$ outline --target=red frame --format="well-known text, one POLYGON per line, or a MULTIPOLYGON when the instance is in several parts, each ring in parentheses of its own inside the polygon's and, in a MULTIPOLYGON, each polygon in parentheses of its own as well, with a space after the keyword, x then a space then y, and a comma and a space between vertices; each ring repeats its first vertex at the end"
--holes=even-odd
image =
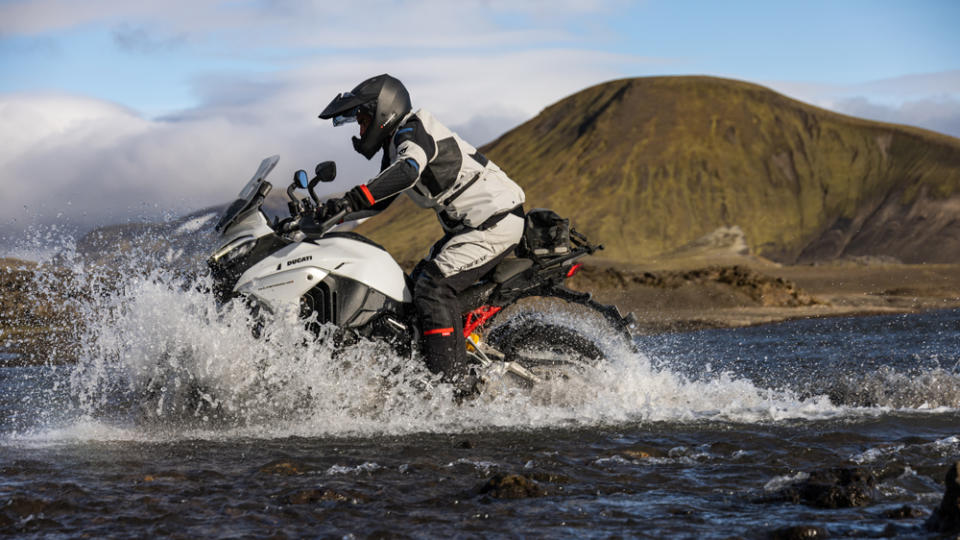
POLYGON ((469 337, 475 330, 500 311, 503 307, 484 305, 467 313, 464 325, 464 338, 469 337))

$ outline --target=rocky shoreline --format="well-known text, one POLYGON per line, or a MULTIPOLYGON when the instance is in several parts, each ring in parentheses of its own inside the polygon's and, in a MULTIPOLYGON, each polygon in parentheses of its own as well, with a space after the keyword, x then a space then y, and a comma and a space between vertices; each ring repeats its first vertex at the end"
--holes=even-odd
POLYGON ((624 312, 633 311, 638 321, 636 332, 644 334, 752 326, 807 318, 858 316, 909 313, 960 308, 960 265, 853 264, 821 266, 783 266, 760 260, 741 257, 720 259, 718 264, 697 265, 707 261, 699 260, 670 261, 631 268, 605 263, 585 267, 572 281, 573 288, 592 291, 600 301, 617 305, 624 312))
POLYGON ((70 307, 77 291, 59 290, 49 285, 48 281, 54 281, 67 275, 67 270, 56 267, 45 267, 36 263, 14 259, 0 259, 0 354, 0 367, 8 365, 35 365, 45 363, 48 359, 56 357, 55 363, 72 360, 71 348, 71 336, 77 322, 70 307))

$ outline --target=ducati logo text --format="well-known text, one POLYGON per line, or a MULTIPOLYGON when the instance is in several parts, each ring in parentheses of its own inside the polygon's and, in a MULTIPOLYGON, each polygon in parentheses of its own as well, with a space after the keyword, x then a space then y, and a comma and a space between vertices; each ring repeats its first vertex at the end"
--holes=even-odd
POLYGON ((288 261, 287 264, 288 267, 293 265, 307 261, 312 260, 312 256, 308 255, 308 256, 301 257, 294 259, 288 261))

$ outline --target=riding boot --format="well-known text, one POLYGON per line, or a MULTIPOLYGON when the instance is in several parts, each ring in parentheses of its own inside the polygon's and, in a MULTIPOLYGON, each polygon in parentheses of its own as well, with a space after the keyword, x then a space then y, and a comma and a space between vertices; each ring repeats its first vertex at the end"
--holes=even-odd
POLYGON ((462 318, 457 300, 457 289, 453 287, 450 280, 444 277, 434 264, 430 263, 418 277, 415 283, 414 301, 420 318, 421 340, 421 350, 428 369, 435 373, 442 373, 444 381, 451 382, 457 379, 465 370, 467 361, 464 340, 462 334, 462 318))
POLYGON ((442 373, 444 382, 454 382, 460 379, 466 371, 467 363, 465 345, 461 334, 456 334, 456 328, 450 327, 438 329, 426 329, 421 341, 423 353, 426 365, 432 373, 442 373))

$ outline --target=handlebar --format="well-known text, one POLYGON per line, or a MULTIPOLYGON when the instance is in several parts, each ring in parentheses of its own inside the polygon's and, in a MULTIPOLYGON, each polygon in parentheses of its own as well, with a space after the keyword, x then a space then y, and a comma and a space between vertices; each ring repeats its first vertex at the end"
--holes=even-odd
POLYGON ((325 232, 342 221, 344 217, 348 214, 348 210, 341 210, 320 224, 320 231, 325 232))
POLYGON ((287 233, 292 232, 299 229, 300 225, 298 220, 292 220, 281 222, 280 233, 287 233))
POLYGON ((309 235, 321 235, 325 233, 336 225, 342 222, 343 218, 348 214, 348 210, 341 210, 336 213, 326 218, 323 222, 317 223, 313 215, 306 213, 302 214, 295 219, 291 219, 282 223, 278 231, 282 234, 290 233, 299 230, 309 235))

